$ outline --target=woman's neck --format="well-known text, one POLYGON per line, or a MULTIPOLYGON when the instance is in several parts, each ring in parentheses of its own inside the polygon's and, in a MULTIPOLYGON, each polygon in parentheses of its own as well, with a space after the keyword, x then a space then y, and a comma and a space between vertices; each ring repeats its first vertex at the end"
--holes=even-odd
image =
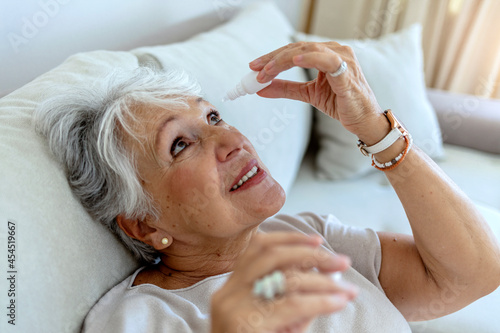
POLYGON ((188 287, 209 277, 231 272, 240 255, 246 250, 253 236, 257 231, 257 227, 248 232, 237 237, 225 240, 218 239, 208 242, 204 245, 187 247, 180 244, 173 244, 167 253, 162 254, 160 263, 140 272, 134 281, 134 285, 145 283, 149 283, 157 285, 165 289, 178 289, 188 287))

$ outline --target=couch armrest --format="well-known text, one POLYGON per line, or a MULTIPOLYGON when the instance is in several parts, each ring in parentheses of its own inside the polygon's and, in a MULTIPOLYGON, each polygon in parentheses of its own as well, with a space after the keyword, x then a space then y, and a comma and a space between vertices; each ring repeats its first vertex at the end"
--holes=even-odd
POLYGON ((481 98, 471 95, 452 93, 445 91, 433 89, 427 89, 427 95, 436 112, 442 133, 444 142, 476 149, 492 153, 500 154, 500 100, 494 99, 481 98))

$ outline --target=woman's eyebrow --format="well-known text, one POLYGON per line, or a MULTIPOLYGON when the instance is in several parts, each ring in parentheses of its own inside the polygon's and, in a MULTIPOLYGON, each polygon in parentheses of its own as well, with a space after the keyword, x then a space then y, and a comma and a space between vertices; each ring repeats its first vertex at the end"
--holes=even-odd
POLYGON ((156 131, 155 142, 154 146, 156 147, 154 148, 158 148, 158 146, 159 138, 161 134, 165 129, 167 126, 169 122, 177 120, 177 116, 175 115, 171 115, 162 122, 158 127, 156 131))
MULTIPOLYGON (((177 120, 178 117, 176 115, 172 115, 167 118, 160 124, 156 130, 156 134, 154 142, 155 149, 156 148, 157 150, 158 146, 159 138, 161 134, 165 129, 167 126, 169 122, 177 120)), ((196 100, 197 103, 200 104, 205 101, 202 97, 198 97, 196 100)))

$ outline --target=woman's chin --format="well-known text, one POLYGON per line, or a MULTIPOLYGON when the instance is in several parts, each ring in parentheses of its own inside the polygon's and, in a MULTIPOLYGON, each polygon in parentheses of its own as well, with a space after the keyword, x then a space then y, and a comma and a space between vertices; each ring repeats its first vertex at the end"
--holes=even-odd
POLYGON ((252 225, 255 223, 259 223, 272 216, 278 212, 284 205, 286 197, 285 191, 277 181, 269 175, 257 184, 254 184, 250 187, 242 187, 236 195, 232 197, 233 205, 239 212, 238 220, 244 224, 252 225))
POLYGON ((277 183, 273 178, 273 182, 270 182, 265 191, 263 191, 261 195, 255 199, 257 204, 254 212, 249 214, 262 219, 265 219, 274 215, 282 208, 285 202, 286 198, 286 194, 284 190, 279 183, 277 183))

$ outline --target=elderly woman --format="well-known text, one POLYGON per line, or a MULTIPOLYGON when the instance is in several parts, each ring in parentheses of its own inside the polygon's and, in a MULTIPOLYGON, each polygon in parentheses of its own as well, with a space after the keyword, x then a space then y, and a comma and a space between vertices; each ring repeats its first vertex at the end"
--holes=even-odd
POLYGON ((148 264, 108 292, 89 313, 84 325, 84 332, 349 332, 410 332, 407 321, 431 319, 453 312, 496 289, 500 280, 500 249, 484 220, 469 200, 422 151, 412 145, 411 135, 399 123, 391 112, 381 110, 350 48, 332 42, 290 44, 250 62, 250 68, 259 72, 258 81, 273 83, 258 94, 263 97, 296 99, 313 105, 358 136, 361 150, 371 155, 375 166, 384 172, 399 196, 411 224, 413 236, 346 227, 332 218, 307 213, 296 216, 273 216, 283 206, 285 194, 258 156, 251 143, 236 129, 222 120, 215 106, 201 98, 199 86, 180 72, 156 73, 147 69, 111 76, 97 89, 86 88, 48 101, 35 112, 38 130, 47 136, 52 150, 65 166, 71 188, 91 215, 114 231, 135 254, 148 264), (319 69, 318 77, 313 81, 302 83, 273 79, 281 72, 295 66, 319 69), (335 278, 341 270, 343 279, 335 278))

